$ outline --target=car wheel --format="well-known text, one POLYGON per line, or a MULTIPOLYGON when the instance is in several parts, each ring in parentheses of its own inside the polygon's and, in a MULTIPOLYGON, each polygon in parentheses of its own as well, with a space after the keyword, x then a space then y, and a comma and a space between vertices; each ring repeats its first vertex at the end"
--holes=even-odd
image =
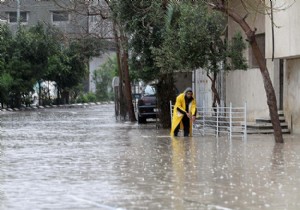
POLYGON ((139 124, 146 123, 146 119, 143 117, 138 116, 138 122, 139 124))

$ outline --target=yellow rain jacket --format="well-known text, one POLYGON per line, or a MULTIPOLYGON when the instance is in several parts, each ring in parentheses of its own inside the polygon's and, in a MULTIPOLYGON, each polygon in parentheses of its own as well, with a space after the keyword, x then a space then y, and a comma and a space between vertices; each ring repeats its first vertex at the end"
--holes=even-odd
MULTIPOLYGON (((184 115, 185 114, 183 114, 177 110, 177 108, 181 109, 184 112, 186 112, 185 93, 185 92, 177 96, 175 105, 173 111, 172 123, 170 135, 173 136, 174 136, 174 132, 179 123, 180 123, 180 129, 183 129, 182 119, 184 115)), ((192 96, 193 98, 191 102, 189 104, 189 112, 191 115, 195 115, 196 109, 196 102, 193 96, 192 96)), ((190 120, 190 130, 189 135, 192 136, 192 120, 190 120)))

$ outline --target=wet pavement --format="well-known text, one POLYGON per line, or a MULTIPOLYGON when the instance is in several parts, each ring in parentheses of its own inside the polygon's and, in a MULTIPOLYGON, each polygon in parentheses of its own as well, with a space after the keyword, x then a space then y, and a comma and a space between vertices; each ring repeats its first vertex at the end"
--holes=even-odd
POLYGON ((225 137, 216 138, 211 136, 201 137, 202 136, 170 138, 167 130, 157 130, 155 122, 142 125, 118 122, 114 116, 114 105, 109 104, 80 108, 53 108, 31 111, 23 111, 0 114, 0 210, 37 210, 41 209, 56 210, 92 210, 96 209, 111 210, 121 209, 134 210, 154 210, 163 209, 188 210, 205 209, 214 210, 243 209, 300 210, 300 139, 296 136, 285 136, 286 143, 278 146, 273 142, 272 135, 256 136, 248 136, 247 142, 237 139, 229 140, 225 137))

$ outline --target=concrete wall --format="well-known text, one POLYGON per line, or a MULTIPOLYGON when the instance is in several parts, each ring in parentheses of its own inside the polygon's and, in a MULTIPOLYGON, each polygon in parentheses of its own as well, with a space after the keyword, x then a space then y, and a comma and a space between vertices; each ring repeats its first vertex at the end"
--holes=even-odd
POLYGON ((293 133, 295 133, 300 134, 300 82, 299 84, 300 78, 300 59, 290 59, 286 61, 285 69, 284 86, 284 111, 286 119, 293 133))
MULTIPOLYGON (((299 11, 300 7, 300 1, 290 0, 277 0, 274 6, 276 9, 274 12, 274 22, 276 26, 274 27, 275 51, 275 58, 294 57, 300 56, 300 23, 299 25, 300 13, 299 11)), ((266 36, 269 37, 266 41, 266 57, 271 59, 272 53, 272 44, 271 23, 270 18, 266 17, 266 36)))
POLYGON ((259 69, 250 69, 246 71, 240 71, 238 70, 228 73, 226 80, 226 100, 227 106, 231 102, 233 106, 243 106, 246 101, 247 104, 248 121, 253 121, 259 117, 268 117, 268 109, 267 105, 266 96, 261 75, 259 69))
POLYGON ((103 64, 108 61, 109 58, 116 55, 116 52, 110 51, 108 52, 107 52, 98 57, 93 57, 91 61, 89 63, 89 86, 88 91, 92 92, 96 92, 96 86, 95 82, 93 78, 95 70, 100 68, 102 64, 103 64))
MULTIPOLYGON (((79 15, 78 13, 69 11, 69 21, 59 22, 52 22, 52 11, 58 11, 69 10, 71 7, 69 0, 58 0, 59 6, 52 1, 47 1, 25 0, 20 0, 20 12, 27 12, 28 17, 28 21, 25 23, 21 23, 22 25, 27 26, 33 26, 40 22, 47 24, 54 25, 62 31, 70 36, 77 36, 88 31, 88 17, 85 15, 79 15)), ((1 4, 0 11, 0 19, 7 20, 8 16, 8 12, 17 12, 17 1, 8 1, 10 2, 1 4)), ((17 31, 17 23, 9 23, 9 26, 12 31, 17 31)), ((83 11, 87 8, 80 7, 83 11)))

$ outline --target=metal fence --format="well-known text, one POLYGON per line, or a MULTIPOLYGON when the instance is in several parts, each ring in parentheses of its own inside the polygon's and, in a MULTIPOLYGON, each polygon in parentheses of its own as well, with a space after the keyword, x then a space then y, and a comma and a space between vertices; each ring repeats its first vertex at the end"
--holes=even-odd
MULTIPOLYGON (((231 102, 229 107, 224 106, 210 107, 197 107, 197 117, 195 123, 193 123, 193 135, 214 135, 218 137, 223 134, 227 135, 231 139, 235 137, 241 138, 246 141, 247 137, 247 104, 245 103, 243 107, 233 107, 231 102)), ((171 120, 173 113, 174 105, 170 101, 170 108, 171 120)))

